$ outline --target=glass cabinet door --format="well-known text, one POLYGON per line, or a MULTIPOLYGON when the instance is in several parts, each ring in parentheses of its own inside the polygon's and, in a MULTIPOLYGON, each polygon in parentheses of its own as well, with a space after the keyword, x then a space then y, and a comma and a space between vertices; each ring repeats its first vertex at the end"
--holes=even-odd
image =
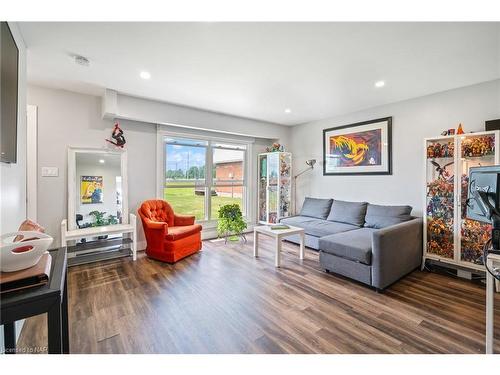
POLYGON ((290 216, 291 202, 291 154, 285 153, 281 153, 280 156, 279 196, 280 207, 279 208, 279 218, 287 217, 290 216))
POLYGON ((268 223, 276 223, 278 216, 278 187, 279 165, 279 153, 272 153, 268 155, 268 182, 269 180, 268 189, 268 223))
POLYGON ((461 230, 460 237, 460 260, 465 262, 482 263, 479 258, 482 254, 482 249, 484 244, 489 238, 491 229, 491 225, 472 220, 467 219, 466 216, 468 190, 468 178, 469 168, 479 166, 487 166, 495 164, 495 133, 478 135, 464 135, 459 138, 460 166, 461 179, 460 200, 459 204, 460 210, 460 226, 461 230))
POLYGON ((258 195, 259 193, 258 200, 258 213, 259 221, 263 222, 267 221, 267 181, 268 183, 267 174, 267 155, 259 155, 259 188, 258 195))
POLYGON ((427 217, 426 240, 426 249, 427 253, 450 259, 454 258, 454 186, 454 152, 455 146, 454 139, 450 137, 431 141, 427 141, 426 148, 427 153, 426 162, 426 213, 427 217))

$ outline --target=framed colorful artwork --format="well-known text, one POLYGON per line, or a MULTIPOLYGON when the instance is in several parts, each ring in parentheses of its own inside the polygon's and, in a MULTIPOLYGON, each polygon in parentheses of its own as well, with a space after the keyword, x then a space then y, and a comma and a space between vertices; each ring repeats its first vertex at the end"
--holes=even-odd
POLYGON ((81 204, 96 204, 103 203, 103 176, 81 176, 80 190, 81 204))
POLYGON ((388 117, 379 119, 356 123, 343 126, 326 129, 323 130, 323 175, 357 175, 361 174, 374 175, 392 174, 391 135, 392 117, 388 117))

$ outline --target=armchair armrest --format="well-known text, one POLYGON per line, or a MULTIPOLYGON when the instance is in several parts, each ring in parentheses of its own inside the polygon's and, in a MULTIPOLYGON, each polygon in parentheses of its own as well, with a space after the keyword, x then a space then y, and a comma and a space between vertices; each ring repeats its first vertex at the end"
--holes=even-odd
POLYGON ((372 242, 372 286, 379 289, 383 289, 396 281, 418 267, 421 263, 423 247, 423 222, 422 218, 416 218, 409 221, 381 229, 373 233, 372 242))
POLYGON ((167 232, 168 224, 164 222, 157 222, 153 221, 148 218, 143 218, 143 222, 145 227, 150 230, 154 230, 163 231, 165 235, 167 232))
POLYGON ((141 216, 142 221, 148 248, 153 249, 162 249, 163 245, 168 229, 167 223, 161 222, 157 222, 153 221, 148 218, 141 216))
POLYGON ((182 226, 193 225, 195 221, 195 216, 187 215, 183 215, 175 214, 174 212, 174 225, 177 226, 182 226))

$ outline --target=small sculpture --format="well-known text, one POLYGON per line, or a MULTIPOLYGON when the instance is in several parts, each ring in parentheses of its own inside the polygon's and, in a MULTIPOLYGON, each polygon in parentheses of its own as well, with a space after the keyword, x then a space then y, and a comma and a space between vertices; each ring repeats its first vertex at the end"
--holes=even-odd
POLYGON ((460 123, 458 127, 457 132, 458 135, 463 134, 464 134, 463 127, 462 129, 462 124, 460 123))
POLYGON ((274 143, 273 142, 272 147, 268 147, 266 148, 266 152, 283 152, 284 150, 284 146, 279 144, 280 143, 274 143))
POLYGON ((115 141, 110 140, 106 138, 106 141, 118 147, 123 148, 126 142, 125 138, 123 135, 123 131, 119 126, 118 121, 115 125, 111 136, 115 141))
POLYGON ((446 169, 446 168, 454 163, 453 161, 446 164, 442 166, 433 160, 431 160, 431 164, 433 164, 436 168, 436 172, 438 172, 438 178, 446 179, 450 178, 450 174, 446 169))

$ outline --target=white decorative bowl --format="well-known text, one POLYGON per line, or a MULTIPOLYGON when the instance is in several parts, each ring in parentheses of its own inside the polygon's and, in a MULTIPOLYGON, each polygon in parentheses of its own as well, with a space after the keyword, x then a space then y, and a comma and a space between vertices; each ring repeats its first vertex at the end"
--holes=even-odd
POLYGON ((37 264, 41 257, 47 250, 53 241, 53 238, 44 233, 33 231, 19 231, 17 232, 4 234, 0 238, 0 266, 1 272, 13 272, 32 267, 37 264), (19 235, 27 240, 23 240, 14 242, 14 239, 19 235))

